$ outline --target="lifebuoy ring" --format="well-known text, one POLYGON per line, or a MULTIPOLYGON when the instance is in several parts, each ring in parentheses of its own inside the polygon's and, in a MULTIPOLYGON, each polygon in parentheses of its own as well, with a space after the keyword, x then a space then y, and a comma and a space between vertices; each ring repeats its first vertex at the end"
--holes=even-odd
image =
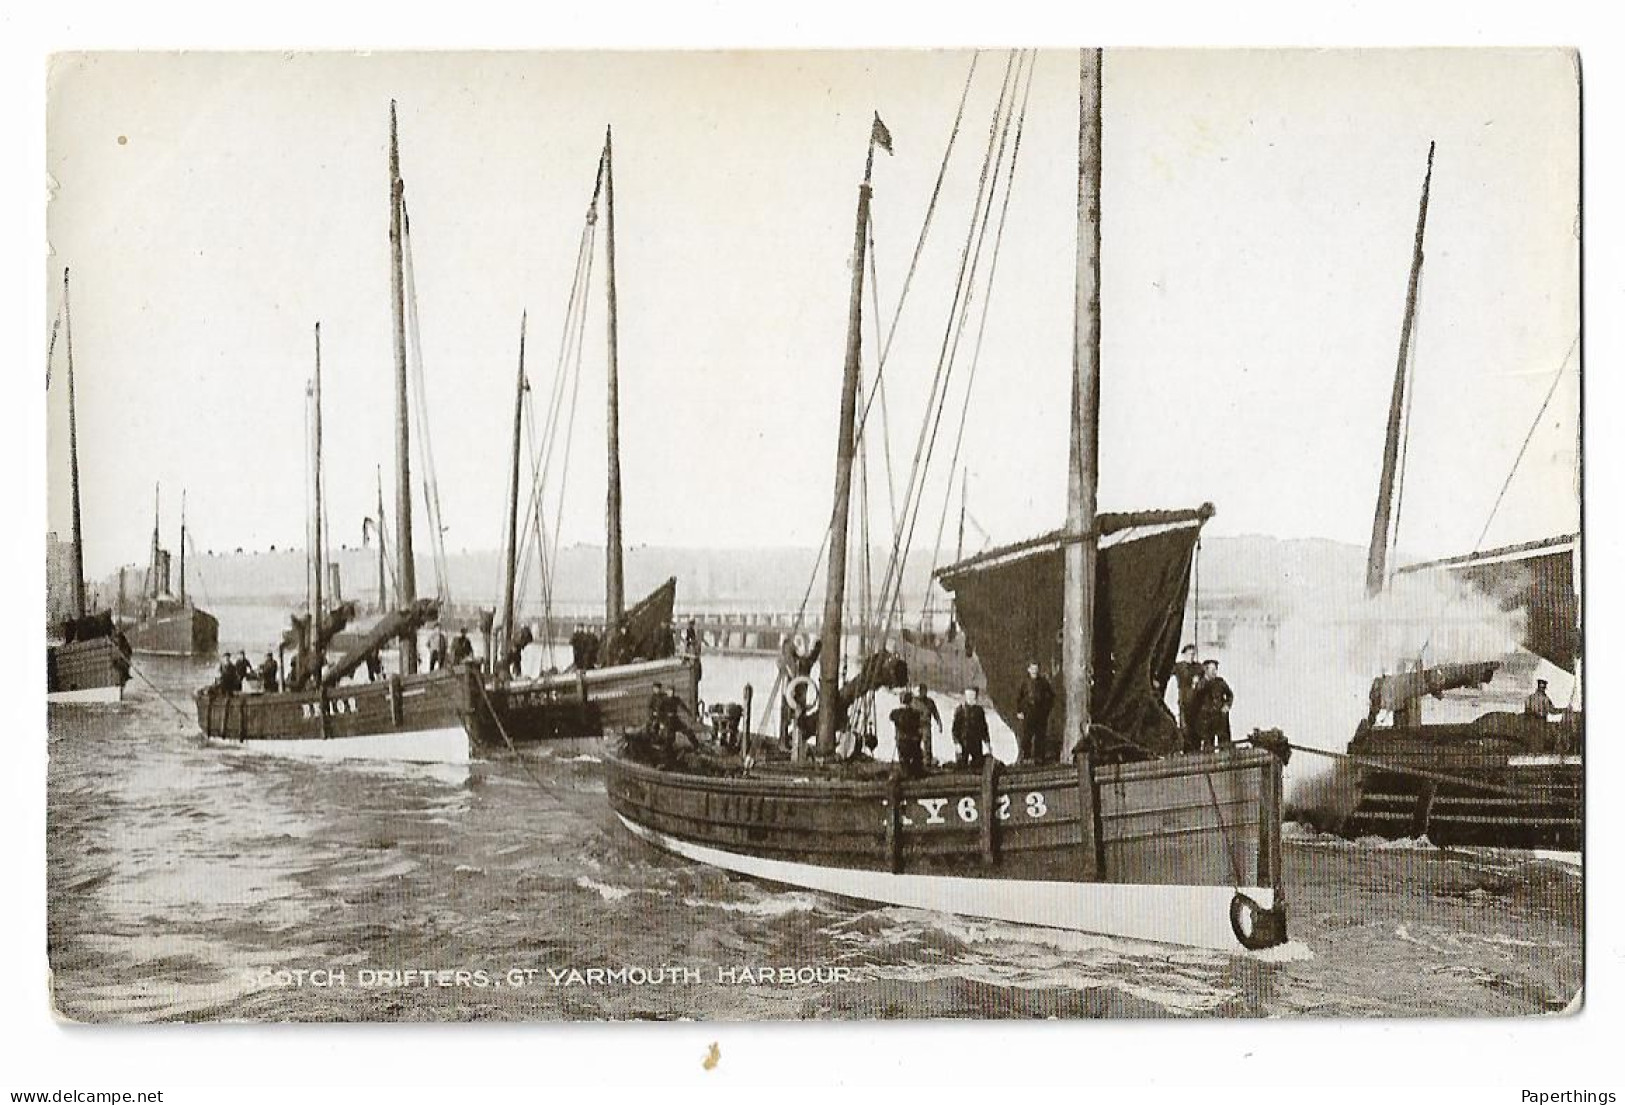
POLYGON ((1233 932, 1243 947, 1249 950, 1260 950, 1276 946, 1286 941, 1284 904, 1272 909, 1265 909, 1254 899, 1238 890, 1232 899, 1229 914, 1233 932))
POLYGON ((817 712, 820 700, 817 683, 808 676, 799 676, 786 684, 781 694, 781 700, 792 713, 800 710, 803 717, 817 712), (805 686, 808 691, 806 707, 799 707, 795 699, 795 691, 798 686, 805 686))

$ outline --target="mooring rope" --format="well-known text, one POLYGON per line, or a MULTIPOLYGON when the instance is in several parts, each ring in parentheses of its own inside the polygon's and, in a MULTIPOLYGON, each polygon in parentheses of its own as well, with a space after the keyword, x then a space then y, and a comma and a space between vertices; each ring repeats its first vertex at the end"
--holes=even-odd
MULTIPOLYGON (((518 763, 522 771, 543 791, 554 797, 558 797, 558 792, 540 779, 530 768, 523 756, 521 755, 502 721, 501 716, 492 703, 483 678, 477 678, 476 683, 480 690, 481 697, 507 747, 518 763)), ((472 726, 465 722, 465 726, 472 730, 472 726)))
POLYGON ((1451 774, 1397 764, 1390 762, 1289 743, 1287 747, 1294 751, 1351 763, 1360 766, 1393 773, 1418 777, 1498 794, 1531 799, 1543 797, 1539 791, 1476 780, 1451 774))
POLYGON ((202 732, 201 727, 197 726, 194 715, 173 702, 140 668, 132 659, 129 663, 130 671, 136 675, 164 702, 177 712, 183 719, 202 732))

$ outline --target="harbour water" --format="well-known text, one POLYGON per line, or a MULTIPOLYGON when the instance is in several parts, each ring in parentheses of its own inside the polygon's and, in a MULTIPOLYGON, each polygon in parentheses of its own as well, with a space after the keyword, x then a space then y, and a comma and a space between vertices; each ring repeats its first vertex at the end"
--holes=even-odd
MULTIPOLYGON (((601 1019, 605 1018, 1462 1016, 1551 1014, 1572 1006, 1583 982, 1582 875, 1579 857, 1486 849, 1442 851, 1422 842, 1346 842, 1289 826, 1285 861, 1292 943, 1260 956, 1207 953, 882 907, 752 882, 660 853, 630 836, 607 808, 600 765, 591 747, 510 756, 456 768, 304 760, 203 744, 191 716, 191 692, 212 676, 209 663, 143 660, 121 707, 51 707, 48 818, 49 943, 55 1002, 61 1016, 80 1021, 601 1019)), ((749 680, 761 697, 772 684, 772 661, 706 656, 704 695, 730 701, 749 680)), ((222 616, 222 646, 262 655, 270 617, 237 618, 222 616)))

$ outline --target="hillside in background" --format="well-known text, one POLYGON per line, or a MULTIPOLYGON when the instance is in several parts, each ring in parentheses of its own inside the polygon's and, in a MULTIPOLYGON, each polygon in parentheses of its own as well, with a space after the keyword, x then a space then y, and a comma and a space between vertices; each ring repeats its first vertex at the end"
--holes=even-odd
MULTIPOLYGON (((627 593, 636 599, 674 574, 679 579, 679 608, 794 610, 807 594, 816 551, 796 548, 714 549, 637 546, 626 552, 627 593)), ((1247 598, 1267 606, 1295 591, 1357 584, 1364 571, 1364 549, 1330 540, 1239 536, 1205 538, 1202 547, 1200 585, 1205 596, 1247 598)), ((188 557, 189 590, 204 604, 259 603, 293 605, 304 601, 306 556, 299 549, 251 552, 205 553, 188 557)), ((555 602, 563 606, 593 607, 604 602, 603 549, 579 544, 561 551, 555 574, 555 602)), ((500 558, 494 551, 449 554, 446 572, 452 598, 459 603, 495 604, 500 588, 500 558)), ((336 552, 344 597, 371 603, 377 592, 376 550, 349 547, 336 552)), ((917 555, 909 560, 904 582, 904 606, 912 612, 921 606, 930 569, 929 556, 917 555)), ((421 593, 433 593, 435 576, 431 558, 420 556, 417 562, 418 587, 421 593)), ((139 594, 145 568, 133 565, 126 571, 126 594, 139 594)), ((110 602, 119 588, 116 574, 99 582, 100 593, 110 602)), ((537 602, 534 566, 526 589, 529 607, 537 602)), ((813 605, 822 598, 822 576, 813 583, 813 605)), ((877 577, 884 557, 877 549, 873 560, 877 577)))

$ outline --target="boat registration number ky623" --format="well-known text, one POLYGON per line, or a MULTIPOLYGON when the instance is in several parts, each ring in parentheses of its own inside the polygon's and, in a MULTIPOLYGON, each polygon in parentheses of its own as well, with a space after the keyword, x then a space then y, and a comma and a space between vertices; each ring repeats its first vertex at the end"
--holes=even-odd
MULTIPOLYGON (((954 823, 975 824, 983 817, 978 796, 965 795, 958 798, 932 798, 910 799, 903 804, 902 820, 905 825, 937 825, 954 823)), ((1051 813, 1050 803, 1043 791, 1030 791, 1023 795, 1001 794, 995 800, 994 815, 1000 822, 1018 818, 1028 820, 1042 820, 1051 813)))

